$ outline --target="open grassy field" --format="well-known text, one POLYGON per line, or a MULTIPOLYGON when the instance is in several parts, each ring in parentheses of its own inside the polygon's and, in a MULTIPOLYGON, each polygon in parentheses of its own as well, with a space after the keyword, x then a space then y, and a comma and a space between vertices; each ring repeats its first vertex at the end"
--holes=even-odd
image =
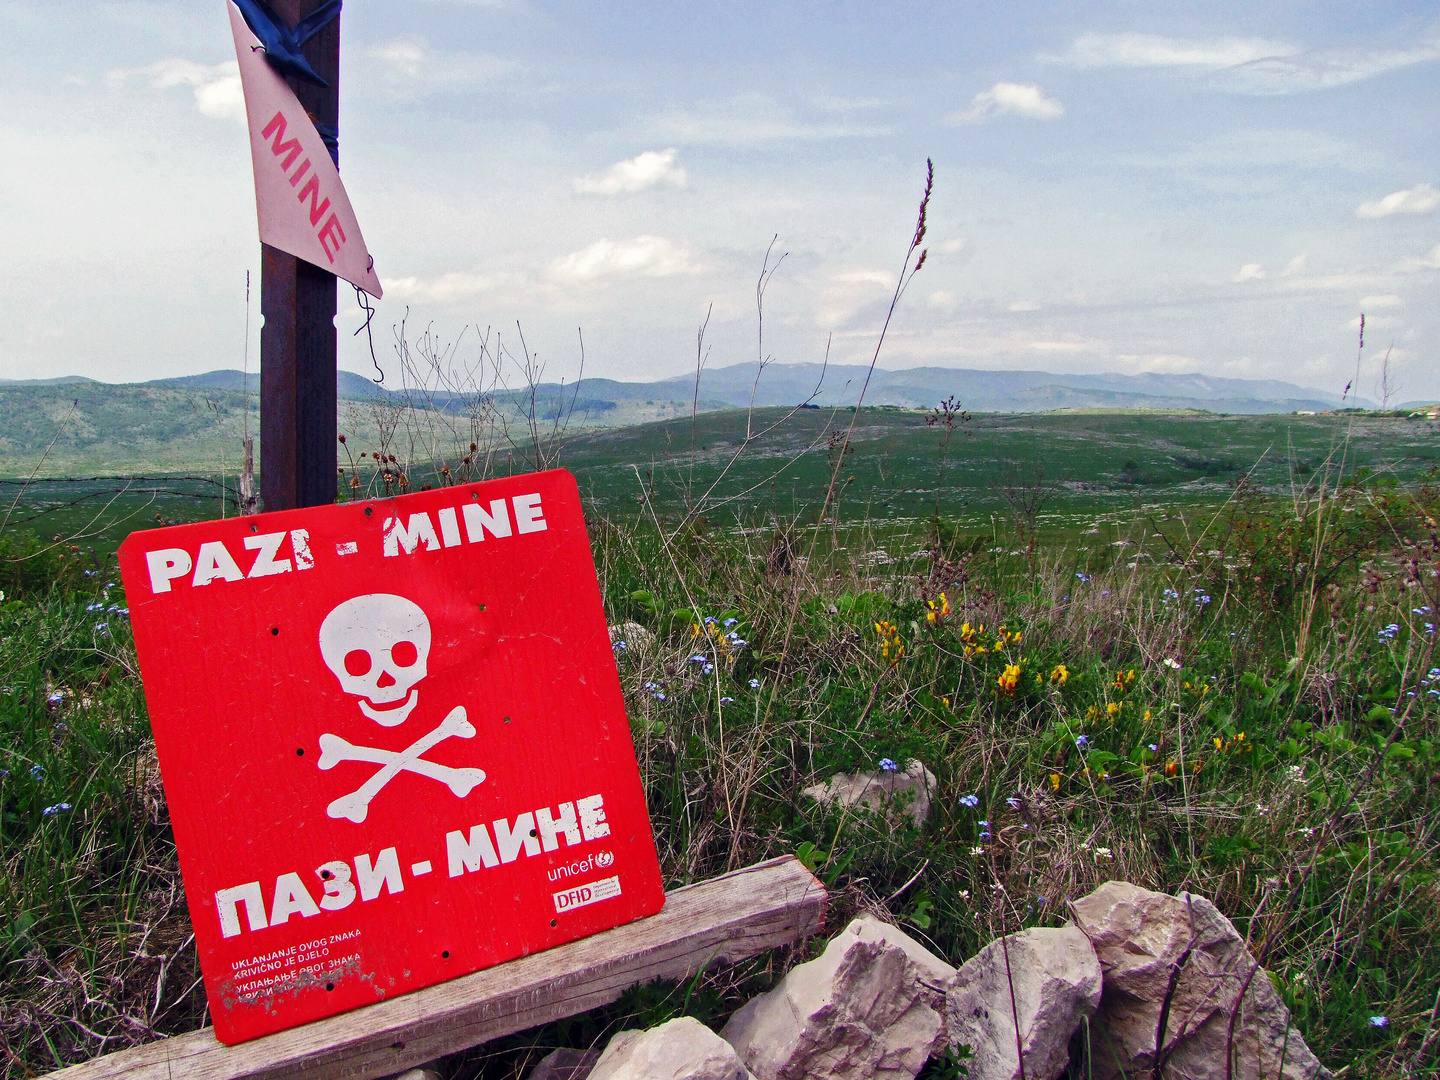
MULTIPOLYGON (((1346 1078, 1436 1075, 1440 945, 1436 942, 1440 693, 1434 613, 1440 605, 1440 494, 1427 477, 1437 449, 1431 425, 1396 419, 1093 414, 979 417, 946 434, 916 412, 862 410, 849 455, 830 435, 852 415, 809 410, 746 446, 743 412, 497 449, 492 472, 558 460, 581 478, 609 617, 644 629, 616 653, 667 886, 785 852, 798 852, 834 892, 831 927, 863 908, 890 918, 957 964, 999 933, 1064 921, 1066 903, 1111 877, 1211 897, 1250 939, 1312 1048, 1346 1078), (802 789, 829 776, 915 758, 937 775, 941 793, 924 827, 820 807, 802 789)), ((0 829, 7 874, 0 881, 0 1039, 6 1076, 21 1077, 205 1022, 205 1009, 133 649, 108 545, 136 521, 217 516, 221 504, 196 487, 170 495, 126 494, 84 536, 69 540, 80 506, 5 527, 0 632, 0 829)), ((443 1062, 449 1077, 519 1077, 547 1047, 588 1043, 683 1010, 715 1023, 799 957, 773 957, 684 986, 643 988, 609 1008, 443 1062)), ((414 487, 460 459, 412 453, 391 438, 385 463, 346 472, 371 497, 404 472, 414 487)), ((44 508, 32 489, 11 517, 44 508)))
MULTIPOLYGON (((1331 461, 1410 483, 1440 464, 1440 423, 1395 416, 1222 416, 1205 413, 1104 412, 978 415, 947 430, 928 413, 888 408, 717 411, 625 428, 568 432, 541 423, 534 439, 522 425, 482 432, 473 467, 462 465, 472 433, 462 421, 405 410, 384 414, 358 404, 341 413, 348 467, 340 497, 384 495, 383 471, 366 454, 382 451, 397 456, 395 471, 413 488, 442 481, 438 470, 449 467, 453 478, 507 474, 555 464, 571 469, 595 512, 623 518, 649 497, 661 517, 695 511, 719 524, 803 515, 828 483, 835 461, 834 441, 855 425, 840 477, 842 488, 831 512, 846 521, 918 519, 938 512, 971 531, 1003 529, 1012 519, 1010 496, 1039 492, 1041 517, 1054 530, 1099 514, 1144 510, 1147 506, 1219 504, 1242 475, 1266 491, 1282 492, 1331 461)), ((25 475, 0 477, 0 508, 15 506, 10 523, 43 537, 76 537, 102 552, 112 550, 128 532, 159 520, 174 523, 235 513, 239 436, 228 460, 193 461, 189 473, 159 470, 146 477, 25 482, 25 475)), ((103 475, 103 457, 75 462, 81 476, 103 475)))

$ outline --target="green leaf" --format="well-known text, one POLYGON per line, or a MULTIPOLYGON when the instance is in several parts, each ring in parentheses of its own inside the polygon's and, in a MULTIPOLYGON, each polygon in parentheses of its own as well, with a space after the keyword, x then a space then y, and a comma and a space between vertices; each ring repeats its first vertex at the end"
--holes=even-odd
POLYGON ((817 848, 813 843, 807 841, 796 847, 795 856, 811 873, 815 873, 818 868, 828 857, 828 853, 817 848))

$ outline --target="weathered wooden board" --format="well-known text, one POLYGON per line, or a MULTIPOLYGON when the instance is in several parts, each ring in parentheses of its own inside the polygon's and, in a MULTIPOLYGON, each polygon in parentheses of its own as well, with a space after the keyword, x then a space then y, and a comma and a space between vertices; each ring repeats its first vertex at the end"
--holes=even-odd
POLYGON ((780 858, 671 892, 659 914, 556 948, 350 1012, 230 1047, 222 1046, 208 1029, 108 1055, 50 1074, 58 1080, 176 1080, 261 1080, 302 1076, 310 1080, 367 1080, 386 1076, 493 1039, 611 1003, 630 985, 658 978, 682 979, 716 962, 732 962, 803 939, 821 927, 827 896, 824 887, 793 857, 780 858))

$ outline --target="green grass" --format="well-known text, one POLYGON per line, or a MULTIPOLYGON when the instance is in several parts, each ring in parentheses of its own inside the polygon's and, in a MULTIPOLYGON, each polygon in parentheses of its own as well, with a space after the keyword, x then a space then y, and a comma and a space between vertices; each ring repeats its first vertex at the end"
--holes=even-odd
MULTIPOLYGON (((703 416, 695 427, 664 425, 573 439, 560 459, 582 478, 609 619, 641 623, 658 645, 624 650, 618 660, 666 882, 674 886, 784 852, 800 852, 832 889, 831 928, 862 908, 883 912, 957 964, 1001 932, 1062 922, 1066 904, 1110 877, 1209 896, 1255 943, 1312 1049, 1351 1078, 1435 1073, 1436 1044, 1416 1063, 1440 985, 1440 946, 1435 941, 1439 700, 1435 647, 1438 496, 1423 483, 1429 428, 1400 421, 1358 421, 1342 483, 1327 457, 1337 436, 1335 418, 1080 415, 982 418, 951 443, 937 524, 938 436, 916 413, 863 411, 838 516, 821 511, 832 465, 824 416, 806 409, 794 427, 753 443, 715 492, 750 491, 734 503, 699 503, 742 429, 743 414, 703 416), (915 757, 936 773, 941 791, 924 829, 824 809, 801 792, 831 775, 915 757), (1067 484, 1022 535, 997 485, 1004 462, 1044 459, 1067 484), (1234 491, 1225 481, 1259 462, 1254 487, 1234 491), (650 481, 654 493, 642 501, 632 464, 650 481)), ((0 584, 0 826, 7 874, 0 886, 0 1026, 8 1076, 25 1076, 203 1022, 204 1007, 134 659, 105 548, 35 545, 0 584)), ((520 1076, 544 1046, 589 1044, 628 1024, 657 1022, 683 1007, 713 1024, 779 974, 788 958, 772 957, 680 987, 642 987, 615 1006, 451 1059, 450 1076, 520 1076)))

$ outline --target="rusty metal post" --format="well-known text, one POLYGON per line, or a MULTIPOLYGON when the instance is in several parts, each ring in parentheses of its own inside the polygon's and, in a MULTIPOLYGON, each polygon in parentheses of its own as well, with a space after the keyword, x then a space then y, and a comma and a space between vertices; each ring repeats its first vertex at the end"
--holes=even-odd
MULTIPOLYGON (((327 504, 335 500, 337 479, 337 341, 334 321, 337 309, 337 278, 322 269, 271 247, 262 244, 261 304, 264 321, 261 333, 261 493, 266 511, 327 504)), ((329 84, 326 88, 289 80, 301 103, 316 122, 338 128, 339 22, 337 18, 306 44, 304 51, 314 70, 329 84)), ((275 11, 292 26, 321 5, 322 0, 272 0, 275 11)))

